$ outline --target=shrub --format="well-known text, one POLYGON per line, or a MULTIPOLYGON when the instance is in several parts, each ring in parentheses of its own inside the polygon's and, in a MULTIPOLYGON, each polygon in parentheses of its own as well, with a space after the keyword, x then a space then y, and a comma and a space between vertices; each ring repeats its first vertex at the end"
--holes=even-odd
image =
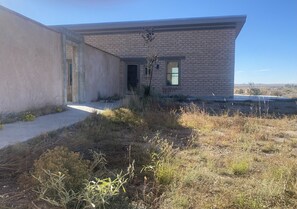
POLYGON ((129 109, 125 108, 119 108, 121 109, 111 110, 107 110, 102 113, 103 117, 104 116, 113 122, 117 124, 128 126, 126 125, 130 126, 128 127, 141 126, 143 123, 143 121, 141 117, 137 114, 129 109))
POLYGON ((56 106, 56 112, 59 113, 65 111, 65 110, 62 106, 58 106, 57 108, 56 106))
POLYGON ((248 91, 250 95, 261 95, 261 90, 258 88, 250 88, 248 91))
POLYGON ((196 129, 204 133, 207 133, 213 131, 215 128, 215 124, 213 118, 211 118, 209 114, 207 114, 205 110, 200 108, 196 104, 192 103, 191 104, 180 109, 181 113, 179 119, 179 123, 187 128, 196 129))
POLYGON ((243 89, 235 89, 235 93, 238 94, 244 94, 245 93, 243 89))
POLYGON ((136 93, 132 93, 131 95, 126 95, 126 96, 123 100, 123 106, 135 111, 142 111, 144 108, 144 104, 142 100, 140 98, 136 93))
POLYGON ((43 181, 40 177, 36 178, 40 185, 37 191, 39 198, 49 203, 54 206, 58 207, 62 207, 66 209, 75 208, 105 208, 104 205, 108 204, 108 201, 113 197, 119 194, 121 189, 125 192, 124 184, 129 180, 125 177, 130 174, 128 173, 124 175, 118 174, 115 179, 107 178, 103 179, 97 178, 91 181, 84 179, 86 182, 82 190, 76 192, 71 189, 67 189, 65 184, 66 176, 60 172, 56 173, 52 173, 44 170, 45 175, 47 175, 47 180, 43 181))
POLYGON ((153 110, 155 111, 146 111, 143 115, 145 121, 150 128, 160 129, 167 128, 176 129, 180 127, 178 120, 178 115, 175 110, 174 112, 173 110, 169 112, 168 111, 164 111, 158 110, 159 111, 153 110))
POLYGON ((111 123, 108 119, 100 114, 93 112, 85 121, 83 129, 85 133, 85 138, 88 140, 96 142, 109 138, 112 133, 114 133, 110 131, 110 128, 112 128, 111 123))
POLYGON ((42 181, 46 181, 49 180, 49 176, 47 172, 54 173, 54 174, 61 173, 64 175, 64 181, 66 190, 70 190, 79 191, 83 186, 84 180, 89 178, 89 162, 81 158, 80 154, 70 151, 64 147, 56 147, 55 149, 49 150, 40 156, 40 157, 34 164, 34 170, 33 175, 38 178, 42 181))
POLYGON ((39 186, 36 192, 39 194, 39 198, 49 203, 54 206, 59 207, 68 208, 69 204, 74 202, 77 198, 77 197, 76 193, 72 190, 70 189, 66 189, 65 182, 66 176, 60 172, 54 173, 44 170, 43 177, 43 178, 39 176, 40 177, 36 178, 39 184, 39 186))
POLYGON ((249 95, 261 95, 262 94, 260 89, 255 87, 255 84, 254 83, 250 83, 249 85, 249 89, 247 91, 249 95))
POLYGON ((22 120, 25 121, 34 121, 36 118, 37 117, 33 114, 29 112, 27 112, 22 116, 22 120))
POLYGON ((104 154, 93 151, 92 150, 93 160, 92 164, 85 160, 81 159, 80 154, 70 151, 64 147, 57 147, 52 150, 49 150, 40 157, 34 164, 34 173, 33 177, 37 180, 38 186, 36 191, 39 195, 39 198, 54 206, 61 207, 65 209, 80 208, 105 208, 105 206, 109 200, 119 194, 121 189, 125 192, 124 185, 128 180, 134 176, 134 160, 128 168, 126 174, 115 174, 110 172, 105 168, 106 160, 104 154), (98 174, 93 172, 97 169, 102 169, 102 175, 111 174, 114 178, 95 178, 89 181, 89 177, 98 174))

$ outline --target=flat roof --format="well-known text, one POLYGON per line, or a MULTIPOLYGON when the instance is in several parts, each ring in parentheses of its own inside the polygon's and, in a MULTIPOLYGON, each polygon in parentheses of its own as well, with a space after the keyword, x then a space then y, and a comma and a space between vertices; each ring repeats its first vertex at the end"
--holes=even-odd
POLYGON ((145 28, 152 28, 156 32, 168 31, 189 30, 196 30, 219 29, 234 28, 236 31, 236 36, 239 34, 246 20, 246 15, 240 15, 236 16, 230 16, 210 17, 188 18, 169 19, 137 21, 117 22, 96 23, 82 24, 58 25, 50 27, 56 28, 63 27, 78 33, 82 35, 110 34, 121 33, 130 33, 141 32, 145 28))

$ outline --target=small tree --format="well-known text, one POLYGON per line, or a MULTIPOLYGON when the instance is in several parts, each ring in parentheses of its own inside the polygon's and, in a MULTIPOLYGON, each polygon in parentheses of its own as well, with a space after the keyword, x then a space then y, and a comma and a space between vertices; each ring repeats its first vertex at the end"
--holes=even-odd
POLYGON ((154 51, 152 46, 152 42, 153 42, 155 38, 155 34, 152 28, 148 29, 144 29, 143 33, 141 35, 144 41, 144 46, 146 47, 147 51, 145 68, 147 76, 148 74, 149 76, 149 80, 148 78, 147 83, 144 87, 144 96, 150 96, 151 92, 151 86, 153 74, 153 71, 156 66, 157 60, 158 62, 158 57, 156 53, 154 51))
POLYGON ((254 83, 249 83, 249 87, 248 92, 249 95, 261 95, 261 89, 256 87, 254 83))

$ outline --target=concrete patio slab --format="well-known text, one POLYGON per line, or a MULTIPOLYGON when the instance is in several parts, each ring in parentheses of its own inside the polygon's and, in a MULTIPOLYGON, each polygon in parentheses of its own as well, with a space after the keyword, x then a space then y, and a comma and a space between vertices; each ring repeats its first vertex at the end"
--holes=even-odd
POLYGON ((292 99, 284 97, 277 96, 263 95, 243 95, 235 94, 233 100, 236 101, 256 101, 254 102, 262 101, 288 101, 292 100, 292 99))
POLYGON ((101 102, 80 104, 68 104, 68 110, 64 112, 47 115, 38 117, 34 121, 26 122, 17 122, 9 124, 4 124, 2 129, 0 131, 0 148, 16 143, 25 141, 43 134, 48 132, 57 130, 74 124, 78 122, 82 121, 93 112, 97 112, 100 113, 106 109, 112 109, 117 108, 121 106, 121 101, 110 103, 105 103, 101 102))

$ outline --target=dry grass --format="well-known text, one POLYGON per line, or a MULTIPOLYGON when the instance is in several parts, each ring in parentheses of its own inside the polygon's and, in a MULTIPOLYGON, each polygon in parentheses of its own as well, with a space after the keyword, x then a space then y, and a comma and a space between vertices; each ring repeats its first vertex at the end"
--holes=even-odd
POLYGON ((297 208, 296 171, 297 166, 296 157, 296 149, 293 148, 296 142, 297 120, 296 116, 277 118, 261 118, 236 115, 229 117, 227 115, 211 116, 194 106, 183 110, 179 120, 183 126, 191 128, 199 133, 198 141, 194 142, 197 146, 179 152, 179 165, 182 166, 184 171, 179 175, 177 183, 174 187, 170 189, 169 197, 165 203, 164 208, 180 208, 179 204, 183 202, 187 202, 191 208, 297 208), (187 194, 187 201, 183 200, 179 203, 175 197, 178 193, 183 194, 187 194))
MULTIPOLYGON (((30 171, 34 162, 46 149, 58 146, 67 146, 71 150, 80 152, 85 159, 89 159, 89 149, 104 153, 108 162, 107 167, 116 173, 127 166, 134 158, 135 162, 135 178, 126 185, 127 193, 119 195, 108 208, 198 208, 223 208, 227 209, 236 208, 297 208, 297 119, 296 115, 275 118, 270 116, 260 117, 243 115, 239 113, 231 116, 227 114, 217 115, 211 115, 194 105, 178 108, 159 105, 142 109, 143 105, 135 104, 135 109, 123 108, 107 111, 101 115, 92 114, 87 120, 70 128, 46 135, 22 145, 9 147, 1 151, 1 178, 19 179, 22 185, 26 184, 20 178, 25 171, 30 171)), ((35 201, 33 196, 26 202, 29 206, 31 201, 35 201)), ((12 202, 4 202, 5 198, 1 198, 4 204, 8 205, 12 202)))

